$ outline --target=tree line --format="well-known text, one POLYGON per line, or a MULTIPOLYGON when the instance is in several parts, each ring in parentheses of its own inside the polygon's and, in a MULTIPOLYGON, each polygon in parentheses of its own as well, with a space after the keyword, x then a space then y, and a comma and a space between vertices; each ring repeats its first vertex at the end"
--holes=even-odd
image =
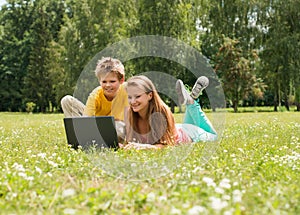
MULTIPOLYGON (((78 78, 86 65, 97 53, 106 47, 123 39, 145 35, 157 35, 166 36, 180 40, 193 47, 203 54, 221 82, 228 105, 237 111, 239 106, 273 106, 276 112, 280 106, 285 106, 288 111, 291 105, 295 105, 300 112, 300 76, 299 72, 300 64, 300 0, 272 0, 268 1, 254 0, 249 1, 241 0, 226 1, 222 0, 110 0, 7 0, 0 10, 0 111, 25 111, 28 106, 35 106, 35 110, 39 112, 51 112, 60 110, 60 98, 66 94, 73 94, 78 78)), ((140 71, 166 71, 171 75, 181 79, 189 85, 193 84, 196 78, 189 74, 187 69, 176 63, 163 59, 152 57, 144 57, 124 62, 128 77, 136 74, 140 71)))

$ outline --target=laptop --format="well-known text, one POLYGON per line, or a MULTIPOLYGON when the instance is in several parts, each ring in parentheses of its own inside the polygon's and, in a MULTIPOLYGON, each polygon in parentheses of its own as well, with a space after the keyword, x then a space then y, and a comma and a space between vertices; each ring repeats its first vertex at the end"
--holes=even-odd
POLYGON ((107 148, 111 148, 118 149, 118 138, 115 126, 115 121, 113 116, 94 116, 92 117, 74 117, 64 118, 64 123, 67 141, 71 146, 72 148, 77 149, 80 145, 85 152, 94 148, 98 149, 107 148))

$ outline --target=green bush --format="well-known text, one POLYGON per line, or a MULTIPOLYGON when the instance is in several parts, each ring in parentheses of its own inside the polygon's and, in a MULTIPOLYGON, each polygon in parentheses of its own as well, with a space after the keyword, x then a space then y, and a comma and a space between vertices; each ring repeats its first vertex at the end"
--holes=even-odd
POLYGON ((33 102, 27 102, 26 105, 26 110, 28 113, 32 113, 34 110, 36 106, 37 105, 33 102))

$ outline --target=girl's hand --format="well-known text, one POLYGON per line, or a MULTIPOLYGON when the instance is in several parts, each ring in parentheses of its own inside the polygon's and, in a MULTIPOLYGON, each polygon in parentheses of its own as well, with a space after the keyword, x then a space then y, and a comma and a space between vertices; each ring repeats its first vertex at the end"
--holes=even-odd
POLYGON ((122 143, 119 142, 118 144, 120 149, 121 147, 123 149, 124 148, 126 144, 122 143))
POLYGON ((158 148, 154 145, 148 144, 144 144, 133 142, 129 142, 129 143, 125 145, 123 144, 121 144, 119 143, 120 148, 122 148, 126 150, 134 149, 136 150, 151 149, 156 149, 158 148))

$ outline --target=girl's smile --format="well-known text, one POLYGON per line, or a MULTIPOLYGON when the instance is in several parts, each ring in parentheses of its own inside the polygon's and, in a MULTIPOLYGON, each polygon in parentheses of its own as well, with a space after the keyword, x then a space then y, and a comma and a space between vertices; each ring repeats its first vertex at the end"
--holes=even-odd
POLYGON ((141 113, 147 110, 148 106, 149 106, 149 102, 152 98, 152 94, 151 92, 149 93, 144 92, 143 90, 136 87, 131 86, 127 88, 128 97, 128 101, 130 105, 130 106, 134 112, 138 112, 141 113))

